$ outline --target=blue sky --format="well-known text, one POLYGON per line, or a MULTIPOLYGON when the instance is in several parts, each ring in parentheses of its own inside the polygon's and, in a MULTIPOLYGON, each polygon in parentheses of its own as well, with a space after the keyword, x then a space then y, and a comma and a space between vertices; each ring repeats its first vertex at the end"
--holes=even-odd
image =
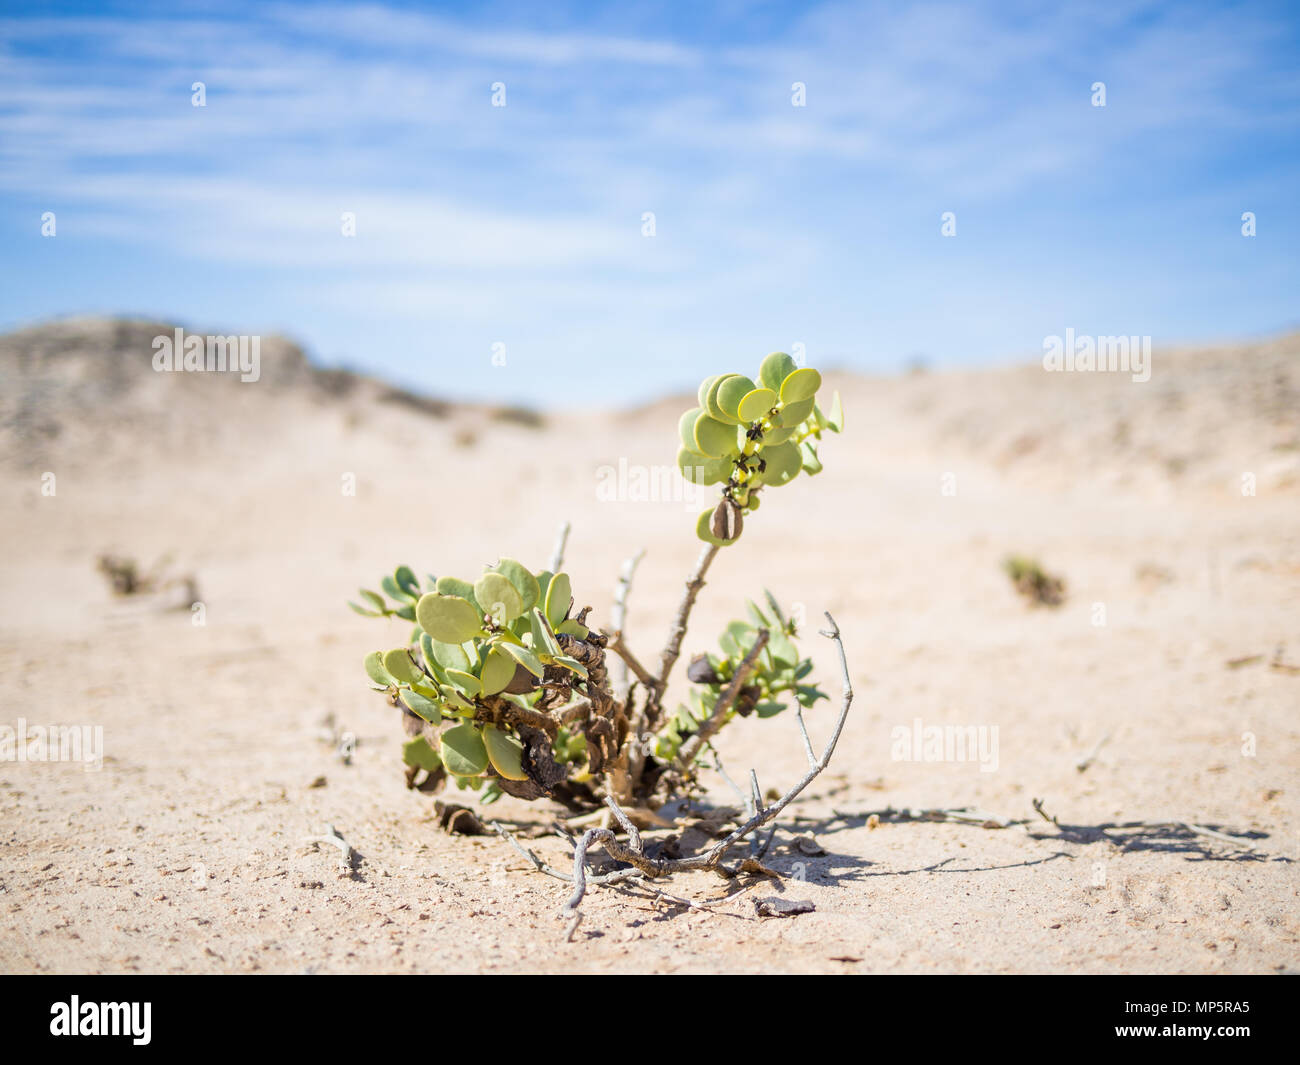
POLYGON ((289 332, 319 361, 363 368, 428 392, 553 406, 641 402, 723 369, 748 370, 767 352, 803 344, 810 363, 890 372, 918 357, 940 367, 1037 359, 1052 333, 1141 334, 1163 342, 1272 334, 1300 323, 1300 7, 1294 4, 837 4, 734 3, 705 5, 5 4, 0 19, 0 326, 74 313, 134 313, 230 332, 289 332), (57 237, 40 236, 44 211, 56 212, 57 237), (1256 213, 1258 236, 1241 236, 1242 212, 1256 213), (191 106, 192 82, 206 83, 206 107, 191 106), (342 212, 355 212, 357 236, 341 236, 342 212), (1091 106, 1095 81, 1106 83, 1106 107, 1091 106), (945 211, 956 213, 956 236, 940 235, 945 211), (806 107, 792 106, 793 83, 806 85, 806 107), (506 85, 506 107, 491 106, 495 82, 506 85), (644 213, 654 212, 655 236, 642 235, 644 213))

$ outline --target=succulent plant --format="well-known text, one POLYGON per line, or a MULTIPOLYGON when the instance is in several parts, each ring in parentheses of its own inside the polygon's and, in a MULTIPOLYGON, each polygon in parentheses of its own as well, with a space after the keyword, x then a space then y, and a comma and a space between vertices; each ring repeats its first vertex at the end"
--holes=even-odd
POLYGON ((722 500, 699 516, 696 532, 701 540, 719 546, 735 543, 743 531, 745 514, 758 509, 761 488, 789 484, 801 471, 813 476, 823 469, 816 449, 824 431, 840 432, 844 426, 840 395, 835 392, 829 416, 815 403, 823 381, 818 370, 798 366, 790 355, 776 351, 762 361, 757 382, 737 372, 716 375, 703 381, 698 392, 698 405, 684 412, 679 421, 680 450, 676 461, 685 479, 701 485, 722 484, 722 500))
MULTIPOLYGON (((576 611, 570 578, 564 572, 533 571, 514 559, 501 559, 473 580, 427 576, 423 584, 405 564, 348 605, 364 617, 394 617, 414 623, 407 645, 370 653, 363 664, 372 686, 401 708, 408 738, 403 748, 409 785, 431 791, 449 782, 491 801, 505 793, 528 799, 549 796, 575 808, 592 808, 604 797, 647 803, 655 790, 692 784, 706 720, 709 735, 733 716, 773 717, 793 701, 806 708, 826 695, 806 681, 813 663, 796 652, 796 628, 769 592, 765 610, 750 602, 752 622, 732 621, 719 640, 720 652, 697 656, 691 664, 689 703, 667 714, 662 699, 699 583, 716 550, 708 550, 692 577, 657 679, 635 664, 641 690, 615 698, 605 665, 610 650, 634 664, 621 633, 606 634, 587 625, 588 606, 576 611)), ((736 373, 712 376, 699 387, 699 404, 680 418, 679 469, 694 483, 722 485, 720 502, 699 516, 696 533, 713 548, 736 543, 764 488, 787 484, 802 472, 813 475, 822 469, 816 446, 825 431, 841 432, 844 418, 837 393, 827 416, 815 402, 822 376, 780 352, 763 359, 757 381, 736 373)))

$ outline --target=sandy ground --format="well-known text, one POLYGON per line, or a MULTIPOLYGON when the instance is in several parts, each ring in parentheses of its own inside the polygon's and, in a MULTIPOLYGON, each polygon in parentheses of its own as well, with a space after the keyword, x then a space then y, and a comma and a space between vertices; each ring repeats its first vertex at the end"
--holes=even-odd
MULTIPOLYGON (((1153 380, 1043 373, 1040 368, 834 381, 844 391, 849 430, 825 446, 826 473, 776 492, 714 568, 686 646, 701 651, 763 586, 805 611, 822 686, 837 689, 834 653, 811 629, 828 608, 844 631, 857 697, 834 763, 783 820, 767 859, 787 880, 757 883, 708 913, 607 891, 591 895, 577 940, 566 944, 557 912, 567 892, 494 838, 451 838, 438 829, 429 798, 403 788, 396 712, 365 687, 363 654, 399 643, 406 627, 355 617, 343 602, 403 561, 421 571, 470 575, 502 553, 543 564, 562 520, 573 522, 567 562, 577 597, 604 618, 622 558, 647 547, 630 604, 629 640, 644 658, 655 657, 696 548, 693 506, 597 499, 599 466, 671 464, 677 400, 625 414, 572 414, 537 428, 483 411, 423 411, 365 381, 319 379, 286 348, 258 386, 150 374, 135 332, 94 324, 0 341, 4 388, 0 584, 0 723, 102 726, 104 766, 0 761, 0 969, 12 972, 650 971, 655 972, 1268 972, 1300 969, 1300 669, 1300 579, 1300 337, 1186 354, 1157 350, 1153 380), (172 562, 197 578, 205 625, 161 595, 115 599, 94 563, 105 550, 172 562), (915 723, 997 728, 997 763, 898 761, 891 738, 915 723), (1060 609, 1028 607, 999 568, 1008 553, 1031 554, 1068 583, 1060 609), (872 811, 972 807, 1026 827, 890 820, 869 828, 872 811), (813 914, 758 920, 751 899, 774 894, 815 902, 813 914), (332 849, 303 842, 334 825, 361 857, 345 876, 332 849), (349 765, 320 734, 327 714, 359 740, 349 765), (797 834, 812 833, 826 854, 810 857, 791 846, 797 834), (1241 838, 1240 844, 1187 830, 1187 823, 1241 838), (56 474, 56 494, 42 495, 42 473, 56 474)), ((794 719, 737 722, 720 741, 733 776, 753 766, 765 788, 786 788, 804 769, 794 719)), ((540 832, 556 811, 507 799, 491 813, 540 832)), ((717 876, 677 877, 666 889, 704 902, 730 890, 717 876)), ((565 847, 546 835, 529 844, 561 866, 565 847)), ((836 710, 821 702, 809 722, 824 737, 836 710)))

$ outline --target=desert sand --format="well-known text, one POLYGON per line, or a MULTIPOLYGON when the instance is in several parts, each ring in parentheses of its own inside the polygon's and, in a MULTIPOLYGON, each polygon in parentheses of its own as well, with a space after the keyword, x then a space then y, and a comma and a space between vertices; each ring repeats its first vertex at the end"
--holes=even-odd
MULTIPOLYGON (((84 320, 53 323, 0 338, 3 557, 0 561, 1 724, 102 726, 103 765, 0 761, 0 969, 9 972, 1280 972, 1300 965, 1300 335, 1177 352, 1157 345, 1149 383, 1118 374, 1048 374, 1039 366, 874 378, 829 374, 844 396, 848 428, 822 448, 826 472, 775 492, 710 572, 684 650, 702 651, 763 587, 807 615, 803 642, 827 691, 839 691, 834 649, 814 632, 827 609, 843 630, 856 697, 833 764, 783 816, 765 861, 787 878, 754 882, 710 911, 610 890, 592 892, 573 943, 557 914, 569 887, 532 869, 499 838, 445 835, 428 797, 403 787, 398 713, 366 685, 363 655, 401 642, 410 626, 359 618, 344 603, 398 565, 469 576, 502 555, 543 566, 562 521, 572 522, 566 564, 578 599, 604 623, 623 559, 646 548, 629 602, 627 640, 644 660, 656 657, 698 545, 685 503, 599 499, 600 467, 672 465, 682 396, 634 410, 545 415, 443 406, 353 375, 316 371, 288 341, 264 343, 262 381, 150 371, 150 339, 173 324, 84 320), (917 723, 997 728, 997 762, 897 760, 895 737, 917 723), (116 597, 95 564, 107 552, 194 577, 202 618, 181 586, 116 597), (1030 555, 1067 584, 1057 609, 1026 603, 1000 568, 1008 554, 1030 555), (815 913, 759 919, 754 897, 811 899, 815 913), (908 819, 890 810, 976 809, 973 823, 908 819), (305 842, 333 826, 358 856, 344 873, 335 848, 305 842), (331 740, 345 730, 357 740, 349 763, 331 740), (805 854, 794 840, 807 834, 825 853, 805 854)), ((805 767, 793 717, 735 722, 718 744, 733 777, 755 769, 764 789, 785 790, 805 767)), ((507 798, 484 812, 514 825, 541 857, 563 867, 568 850, 547 828, 558 809, 507 798)), ((703 904, 737 889, 716 875, 676 876, 664 889, 703 904)), ((808 719, 815 740, 824 739, 837 709, 820 702, 808 719)), ((707 773, 710 798, 731 802, 725 783, 707 773)))

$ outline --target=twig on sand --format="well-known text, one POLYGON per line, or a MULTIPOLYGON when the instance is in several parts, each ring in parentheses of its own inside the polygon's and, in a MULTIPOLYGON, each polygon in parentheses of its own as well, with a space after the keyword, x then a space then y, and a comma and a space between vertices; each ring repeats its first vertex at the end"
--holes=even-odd
POLYGON ((831 615, 826 613, 829 629, 821 634, 835 642, 840 660, 843 684, 841 709, 831 735, 821 755, 814 755, 810 741, 805 742, 809 768, 801 780, 770 806, 759 808, 741 825, 716 844, 699 854, 682 858, 651 858, 646 855, 639 832, 611 796, 604 801, 629 838, 625 845, 610 828, 598 827, 587 830, 575 844, 573 874, 574 891, 560 915, 568 920, 566 938, 571 940, 581 921, 581 904, 591 878, 587 875, 586 863, 589 849, 599 843, 613 860, 627 863, 651 879, 685 871, 710 870, 730 879, 745 872, 762 872, 771 875, 751 857, 736 868, 726 866, 721 860, 733 845, 771 821, 811 783, 828 765, 843 730, 853 698, 849 669, 840 631, 831 615))
POLYGON ((1077 771, 1081 773, 1085 772, 1096 758, 1103 746, 1111 739, 1111 733, 1106 733, 1097 743, 1087 755, 1076 764, 1077 771))
POLYGON ((328 844, 336 847, 341 851, 340 864, 340 872, 348 873, 352 871, 352 864, 354 853, 353 849, 343 838, 333 824, 327 824, 326 829, 326 834, 318 837, 309 837, 303 840, 304 844, 328 844))

